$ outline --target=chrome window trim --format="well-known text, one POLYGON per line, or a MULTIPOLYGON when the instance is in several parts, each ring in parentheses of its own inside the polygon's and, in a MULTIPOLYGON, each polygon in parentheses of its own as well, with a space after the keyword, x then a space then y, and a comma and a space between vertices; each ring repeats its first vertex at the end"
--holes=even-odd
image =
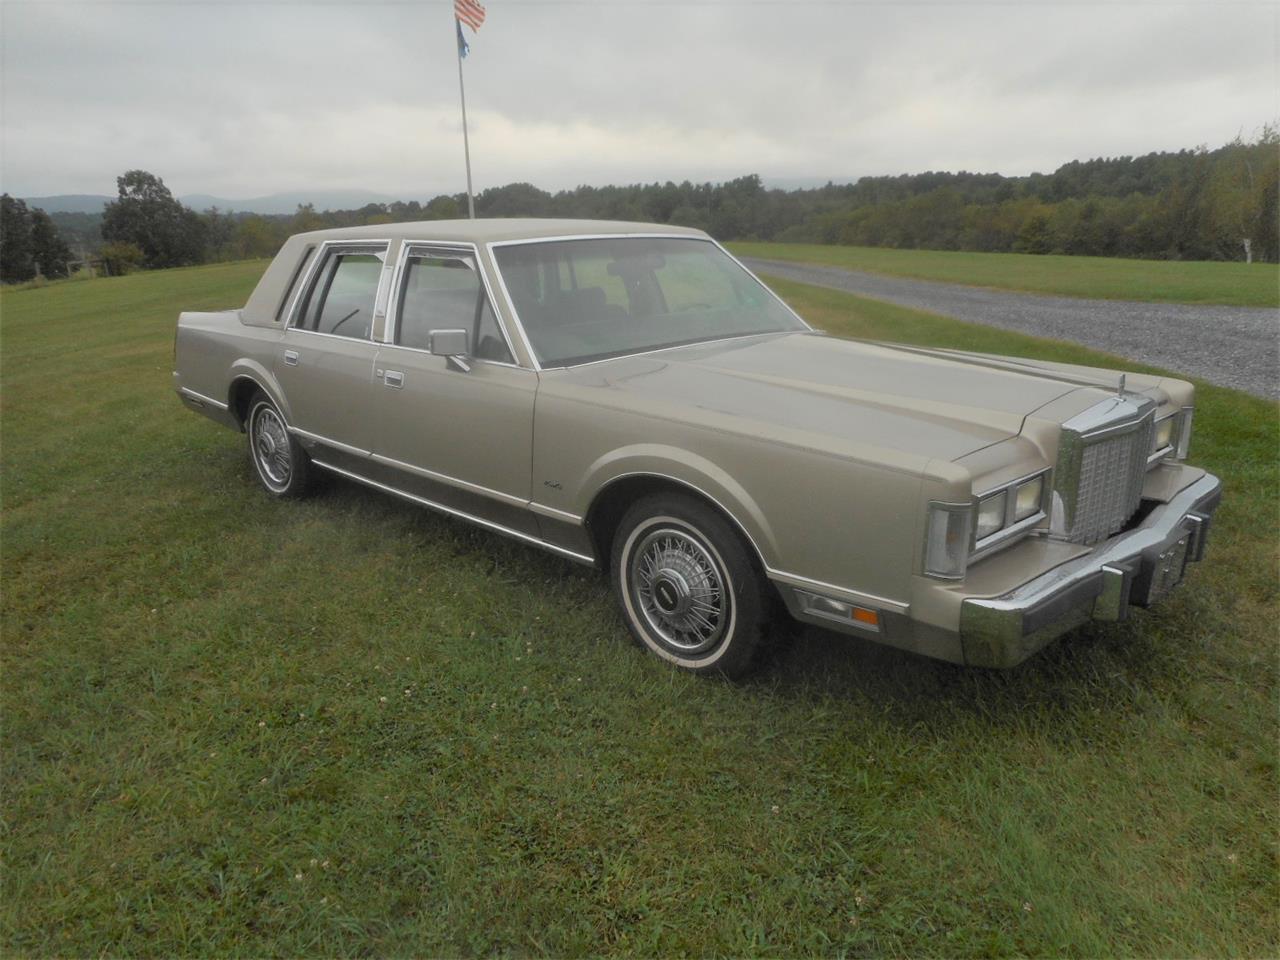
MULTIPOLYGON (((748 275, 803 326, 808 332, 816 332, 814 328, 810 325, 775 292, 752 271, 721 244, 713 238, 707 238, 748 275)), ((783 332, 798 332, 796 331, 779 331, 783 332)))
POLYGON ((567 369, 689 346, 729 341, 750 337, 814 331, 812 327, 756 275, 713 238, 703 235, 671 233, 631 232, 599 234, 571 234, 510 240, 492 241, 486 243, 488 254, 509 311, 533 362, 536 370, 567 369), (498 247, 587 240, 638 239, 674 239, 708 243, 717 248, 744 272, 802 326, 803 331, 780 331, 740 334, 695 343, 661 346, 625 353, 612 357, 573 364, 544 365, 532 346, 506 284, 494 252, 498 247))
POLYGON ((379 347, 384 346, 379 341, 368 338, 357 338, 336 334, 326 333, 298 328, 289 328, 289 332, 293 333, 304 334, 310 336, 327 338, 339 340, 349 343, 364 343, 379 347))
POLYGON ((486 253, 504 300, 510 317, 515 326, 533 369, 538 372, 542 371, 543 367, 531 343, 515 308, 514 303, 493 253, 494 243, 486 244, 486 253))
POLYGON ((404 240, 397 255, 392 276, 382 343, 387 346, 434 355, 428 351, 395 343, 399 329, 402 301, 401 281, 409 259, 415 249, 441 250, 466 253, 470 255, 481 281, 493 315, 512 359, 511 363, 475 357, 467 358, 476 362, 526 369, 530 369, 519 362, 505 321, 498 309, 498 304, 485 265, 482 261, 478 244, 464 241, 436 241, 404 240))
POLYGON ((292 330, 324 336, 329 336, 348 341, 361 341, 377 343, 373 336, 377 305, 381 297, 383 287, 388 281, 385 266, 394 240, 388 239, 371 239, 341 240, 325 240, 314 248, 315 254, 307 266, 303 280, 294 289, 286 315, 286 321, 282 330, 286 332, 292 330), (296 326, 300 301, 305 292, 309 292, 319 267, 333 247, 372 248, 383 247, 382 259, 384 267, 379 276, 379 284, 374 296, 374 312, 370 322, 370 333, 368 337, 358 338, 301 329, 296 326))
POLYGON ((583 564, 595 565, 595 558, 557 545, 532 535, 436 502, 314 458, 311 463, 349 479, 448 515, 465 520, 492 531, 542 548, 559 555, 583 564))

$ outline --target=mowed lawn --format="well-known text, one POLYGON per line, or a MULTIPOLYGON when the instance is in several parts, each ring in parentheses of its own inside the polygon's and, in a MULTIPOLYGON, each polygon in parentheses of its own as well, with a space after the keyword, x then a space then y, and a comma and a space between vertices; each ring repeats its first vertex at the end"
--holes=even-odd
MULTIPOLYGON (((255 487, 241 437, 184 411, 170 391, 172 333, 177 310, 240 305, 264 265, 248 262, 6 292, 0 300, 3 627, 0 910, 4 955, 862 955, 1277 956, 1277 916, 1277 415, 1270 403, 1211 387, 1200 392, 1193 459, 1224 476, 1227 490, 1207 559, 1163 607, 1122 624, 1082 630, 1011 673, 967 670, 814 630, 792 638, 758 677, 739 686, 680 675, 628 643, 602 579, 590 571, 342 481, 305 503, 272 502, 255 487)), ((1103 363, 1097 354, 786 283, 778 287, 811 320, 836 332, 1103 363)))
POLYGON ((1266 307, 1280 307, 1280 268, 1276 264, 1196 261, 1184 262, 1077 256, 918 250, 828 245, 741 242, 728 245, 736 255, 819 264, 895 276, 1072 297, 1266 307))

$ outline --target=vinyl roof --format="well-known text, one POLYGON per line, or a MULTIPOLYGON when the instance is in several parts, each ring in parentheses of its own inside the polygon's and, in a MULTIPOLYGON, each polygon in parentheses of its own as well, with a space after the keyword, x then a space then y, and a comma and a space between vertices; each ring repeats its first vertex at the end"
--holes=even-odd
POLYGON ((294 237, 317 242, 348 239, 371 239, 486 242, 607 234, 674 234, 703 237, 705 232, 691 228, 662 224, 598 220, 514 218, 492 218, 424 221, 335 228, 299 234, 294 237))

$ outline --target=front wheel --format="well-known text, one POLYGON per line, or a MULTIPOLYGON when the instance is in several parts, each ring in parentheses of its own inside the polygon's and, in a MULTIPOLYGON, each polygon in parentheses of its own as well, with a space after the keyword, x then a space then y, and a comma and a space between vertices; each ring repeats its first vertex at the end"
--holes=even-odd
POLYGON ((719 513, 694 498, 676 494, 645 497, 626 512, 614 537, 611 561, 611 580, 629 630, 637 641, 660 657, 693 673, 740 677, 751 671, 764 644, 769 611, 763 579, 751 559, 749 544, 719 513))
POLYGON ((310 489, 312 472, 309 458, 298 442, 289 432, 283 416, 272 400, 263 392, 259 391, 251 398, 246 423, 250 456, 260 483, 271 495, 282 498, 295 498, 304 495, 310 489))

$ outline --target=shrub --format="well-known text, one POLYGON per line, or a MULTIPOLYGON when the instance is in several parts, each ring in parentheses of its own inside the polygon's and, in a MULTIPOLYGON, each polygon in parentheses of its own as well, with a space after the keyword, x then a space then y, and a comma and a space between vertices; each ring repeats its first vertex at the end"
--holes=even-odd
POLYGON ((113 276, 120 276, 133 272, 141 267, 145 260, 145 255, 141 248, 135 244, 127 242, 117 241, 105 244, 101 249, 100 255, 109 274, 113 276))

